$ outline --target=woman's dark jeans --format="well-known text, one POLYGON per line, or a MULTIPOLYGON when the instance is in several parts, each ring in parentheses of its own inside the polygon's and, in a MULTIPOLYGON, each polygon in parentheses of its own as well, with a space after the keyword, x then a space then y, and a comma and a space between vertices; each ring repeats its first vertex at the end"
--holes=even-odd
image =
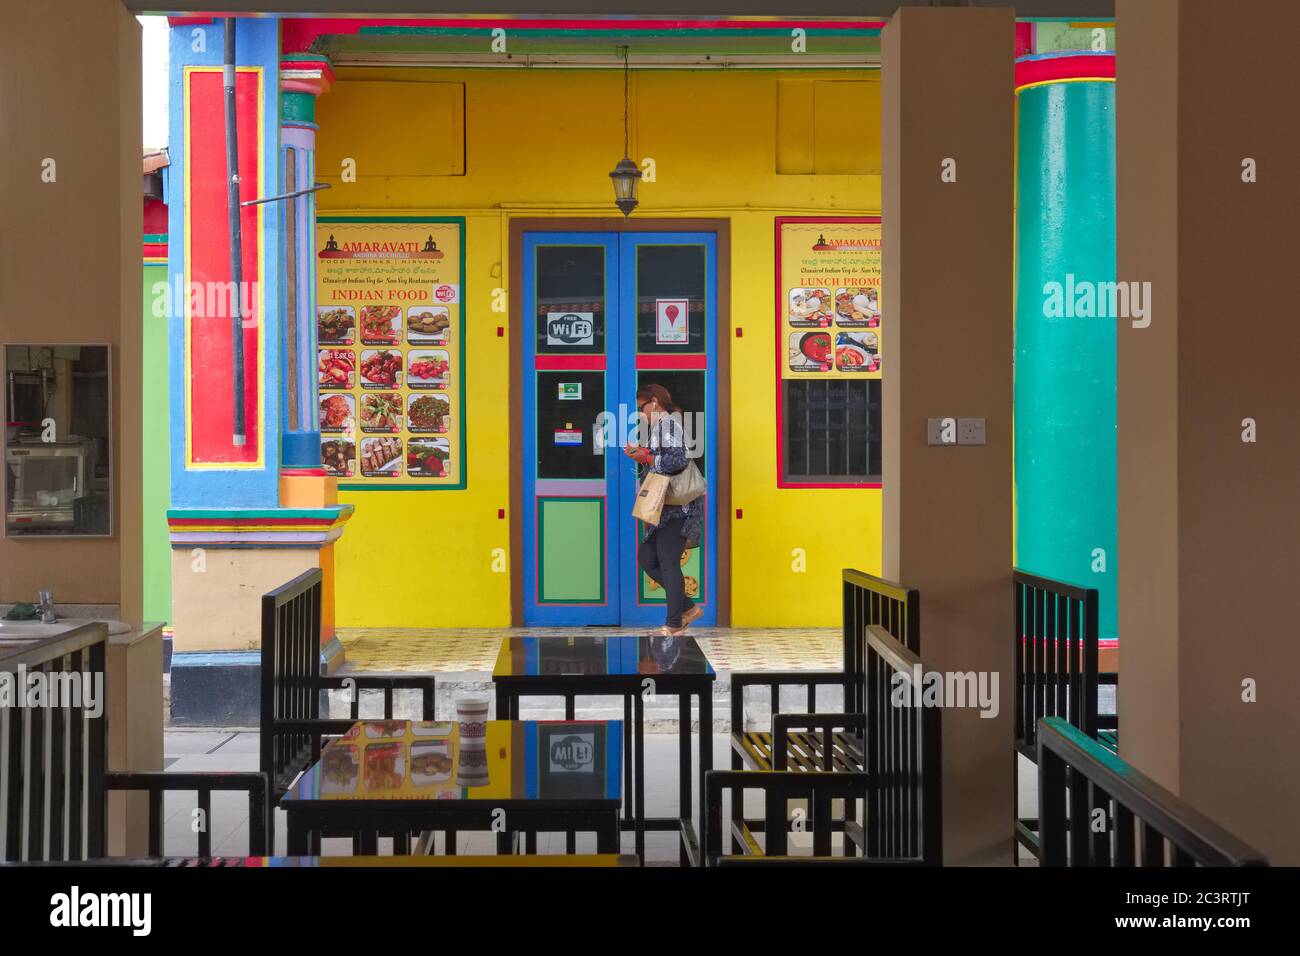
POLYGON ((673 629, 681 628, 681 615, 695 605, 685 594, 685 585, 680 560, 685 544, 682 534, 684 519, 681 515, 664 521, 643 540, 638 549, 638 564, 645 573, 662 585, 667 595, 667 626, 673 629))

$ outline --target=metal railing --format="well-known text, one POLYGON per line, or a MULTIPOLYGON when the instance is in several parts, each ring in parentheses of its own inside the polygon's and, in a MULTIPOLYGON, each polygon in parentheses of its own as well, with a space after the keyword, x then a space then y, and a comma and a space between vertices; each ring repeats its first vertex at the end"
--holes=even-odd
POLYGON ((1060 867, 1111 866, 1115 867, 1268 866, 1265 857, 1140 772, 1061 717, 1048 717, 1039 722, 1036 740, 1038 763, 1042 865, 1060 867))
POLYGON ((1015 656, 1014 723, 1016 742, 1032 752, 1037 721, 1044 717, 1062 716, 1089 736, 1097 735, 1098 641, 1099 596, 1097 589, 1087 589, 1013 569, 1015 620, 1015 656))
POLYGON ((0 679, 8 685, 10 697, 0 709, 0 859, 7 861, 64 861, 103 857, 106 844, 106 806, 104 785, 107 751, 107 625, 92 622, 53 638, 37 639, 20 649, 0 650, 0 679), (99 698, 89 710, 89 689, 99 698))

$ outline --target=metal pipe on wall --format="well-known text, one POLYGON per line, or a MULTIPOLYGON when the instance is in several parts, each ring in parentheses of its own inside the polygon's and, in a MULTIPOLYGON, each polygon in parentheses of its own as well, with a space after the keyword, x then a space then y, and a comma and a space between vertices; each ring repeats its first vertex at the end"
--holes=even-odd
POLYGON ((226 168, 228 187, 228 213, 232 292, 230 297, 231 315, 233 375, 232 380, 233 426, 232 444, 237 448, 246 444, 244 361, 243 336, 241 310, 242 288, 242 245, 239 192, 240 179, 238 170, 236 84, 236 43, 234 18, 225 18, 223 22, 224 30, 224 57, 223 72, 226 168))

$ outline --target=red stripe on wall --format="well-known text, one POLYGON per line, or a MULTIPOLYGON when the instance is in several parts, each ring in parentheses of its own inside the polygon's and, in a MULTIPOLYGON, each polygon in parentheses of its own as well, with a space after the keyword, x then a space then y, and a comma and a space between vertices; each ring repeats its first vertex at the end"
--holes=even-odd
POLYGON ((636 369, 707 369, 707 355, 699 354, 688 354, 684 355, 668 353, 664 354, 637 354, 636 363, 636 369))
POLYGON ((535 370, 557 370, 561 371, 580 370, 590 370, 603 371, 606 367, 606 357, 602 355, 536 355, 535 360, 535 370))
MULTIPOLYGON (((190 199, 186 222, 190 237, 189 291, 202 290, 203 302, 191 302, 189 411, 191 432, 191 461, 198 463, 250 463, 259 460, 260 436, 259 412, 261 321, 259 207, 245 207, 241 210, 243 278, 250 292, 243 298, 252 304, 251 314, 243 316, 245 446, 233 445, 232 360, 232 334, 228 295, 220 293, 231 281, 224 126, 224 99, 221 70, 189 72, 189 149, 185 164, 190 199)), ((240 201, 257 198, 262 137, 258 119, 262 74, 242 71, 237 75, 237 93, 240 201)))

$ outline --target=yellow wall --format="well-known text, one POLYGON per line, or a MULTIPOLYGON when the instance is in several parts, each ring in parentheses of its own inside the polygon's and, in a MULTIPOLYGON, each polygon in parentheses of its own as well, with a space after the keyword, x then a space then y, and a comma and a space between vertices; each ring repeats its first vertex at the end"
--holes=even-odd
MULTIPOLYGON (((318 178, 333 188, 318 194, 320 215, 462 215, 466 217, 467 491, 340 492, 357 510, 337 546, 338 626, 411 627, 503 626, 510 623, 509 575, 493 572, 494 548, 509 551, 509 520, 498 520, 499 507, 511 514, 508 469, 518 423, 509 421, 508 370, 509 316, 491 311, 493 289, 509 287, 508 232, 510 216, 615 216, 608 173, 622 153, 622 75, 614 72, 541 70, 381 70, 341 69, 337 87, 318 102, 318 178), (387 111, 380 97, 335 94, 369 80, 465 83, 466 144, 464 176, 367 176, 367 168, 382 169, 382 150, 421 127, 421 117, 387 111), (345 157, 356 161, 357 182, 343 183, 339 177, 345 157)), ((732 522, 732 623, 736 626, 832 626, 840 621, 840 568, 880 571, 881 497, 875 490, 778 490, 776 486, 774 217, 780 215, 863 215, 880 211, 880 175, 776 175, 777 71, 633 73, 632 157, 655 159, 657 182, 641 184, 638 216, 727 218, 731 221, 731 316, 719 316, 731 361, 732 506, 745 516, 718 515, 732 522), (806 552, 806 572, 794 570, 796 547, 806 552)), ((841 116, 836 127, 809 122, 808 137, 856 137, 878 157, 879 104, 877 74, 840 72, 816 75, 826 79, 867 81, 869 93, 857 116, 841 116)))

